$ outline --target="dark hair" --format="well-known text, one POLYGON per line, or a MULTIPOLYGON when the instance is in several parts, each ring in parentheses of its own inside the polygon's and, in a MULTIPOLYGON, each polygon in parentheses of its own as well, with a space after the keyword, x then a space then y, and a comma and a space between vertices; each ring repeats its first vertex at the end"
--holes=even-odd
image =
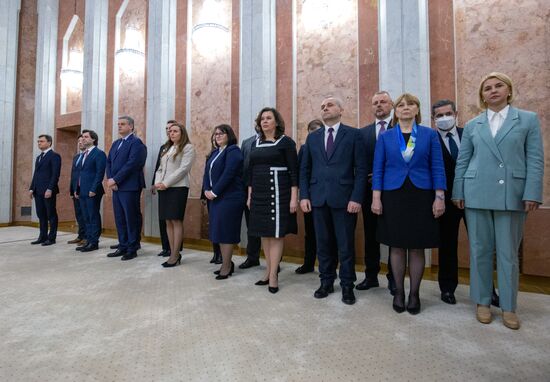
POLYGON ((310 121, 307 126, 308 132, 310 132, 316 130, 316 128, 319 128, 324 126, 324 124, 321 120, 317 119, 314 119, 310 121))
POLYGON ((441 99, 443 100, 439 100, 433 104, 431 108, 432 116, 436 115, 435 114, 435 109, 448 105, 451 105, 451 107, 454 113, 456 113, 456 104, 452 101, 448 99, 441 99))
POLYGON ((82 137, 82 133, 80 133, 77 137, 77 139, 80 139, 82 137))
POLYGON ((285 124, 283 119, 281 115, 275 108, 269 107, 264 107, 258 114, 255 120, 255 130, 259 133, 261 138, 265 140, 265 135, 261 127, 261 118, 263 113, 268 112, 272 112, 274 116, 276 124, 275 135, 275 139, 277 139, 283 135, 285 130, 285 124))
POLYGON ((96 132, 92 130, 82 130, 82 134, 81 135, 85 134, 83 133, 88 133, 93 140, 94 147, 98 145, 98 136, 96 132))
POLYGON ((132 128, 133 131, 134 129, 134 119, 131 117, 124 115, 126 116, 122 116, 117 119, 123 119, 127 121, 128 123, 132 128))
MULTIPOLYGON (((224 133, 227 134, 228 140, 227 146, 237 144, 237 139, 235 134, 233 130, 230 125, 226 124, 220 124, 214 128, 213 135, 212 135, 213 137, 215 133, 218 129, 219 130, 224 133)), ((219 147, 215 141, 214 140, 215 147, 219 147)))
POLYGON ((42 134, 37 137, 39 138, 44 138, 48 141, 47 142, 51 144, 53 140, 51 135, 46 134, 42 134))
POLYGON ((168 125, 169 123, 170 125, 178 123, 177 120, 169 120, 165 123, 168 125))
POLYGON ((181 136, 180 142, 174 144, 169 137, 167 141, 163 146, 164 148, 161 156, 163 156, 167 153, 171 146, 176 145, 176 152, 173 158, 174 160, 182 151, 183 153, 184 147, 188 144, 190 144, 190 140, 186 129, 184 125, 179 123, 173 123, 170 127, 178 126, 180 130, 181 136))

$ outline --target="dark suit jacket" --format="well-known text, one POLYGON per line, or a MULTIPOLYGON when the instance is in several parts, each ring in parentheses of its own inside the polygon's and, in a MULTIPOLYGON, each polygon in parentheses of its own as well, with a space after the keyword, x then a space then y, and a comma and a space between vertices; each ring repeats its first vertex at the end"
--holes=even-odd
POLYGON ((303 147, 303 152, 300 165, 300 199, 309 199, 313 207, 322 207, 325 203, 332 208, 346 208, 349 201, 353 201, 362 204, 365 190, 367 176, 364 143, 358 129, 341 124, 337 133, 334 145, 334 149, 331 156, 327 157, 324 140, 325 128, 321 128, 309 134, 303 147))
MULTIPOLYGON (((372 175, 373 169, 374 155, 376 144, 376 127, 375 122, 360 129, 359 130, 365 145, 366 153, 366 167, 368 175, 372 175)), ((393 127, 390 123, 386 129, 387 131, 393 127)), ((370 189, 370 185, 366 188, 370 189)))
POLYGON ((103 181, 106 165, 106 154, 96 146, 88 155, 83 164, 80 165, 80 194, 88 196, 88 192, 93 192, 98 195, 104 195, 103 181))
MULTIPOLYGON (((452 157, 449 151, 446 147, 441 134, 438 133, 439 138, 442 151, 443 158, 446 177, 447 191, 445 194, 447 204, 452 203, 451 200, 453 185, 455 174, 456 161, 452 157)), ((463 128, 457 128, 458 135, 460 139, 462 138, 463 128)))
POLYGON ((211 191, 219 198, 227 198, 240 199, 244 200, 245 197, 244 186, 242 179, 243 159, 242 152, 236 144, 226 147, 218 157, 219 149, 213 150, 210 155, 206 163, 203 179, 203 191, 211 191), (211 169, 210 167, 214 158, 216 158, 211 169))
POLYGON ((73 158, 71 171, 70 184, 70 196, 72 196, 77 192, 78 182, 80 170, 80 162, 78 162, 78 167, 77 164, 78 158, 80 157, 81 153, 77 153, 73 158))
POLYGON ((257 140, 257 136, 255 133, 254 135, 244 140, 241 145, 241 150, 243 157, 243 184, 246 185, 249 183, 249 164, 250 154, 253 144, 257 140))
POLYGON ((44 195, 47 190, 51 190, 53 194, 59 193, 58 183, 61 169, 61 156, 52 150, 49 150, 39 162, 37 157, 35 161, 35 169, 29 190, 33 192, 34 195, 44 195))
POLYGON ((379 136, 376 146, 373 170, 372 190, 394 190, 400 188, 408 176, 414 185, 421 189, 446 189, 446 183, 444 167, 441 149, 437 132, 428 127, 418 125, 416 143, 414 153, 410 162, 406 163, 402 156, 398 141, 398 134, 402 134, 399 128, 392 129, 379 136))
POLYGON ((107 178, 113 178, 117 184, 119 191, 139 191, 145 187, 145 182, 143 168, 145 164, 147 153, 146 147, 139 138, 132 133, 118 150, 121 138, 114 141, 109 152, 106 165, 106 170, 107 178))
POLYGON ((160 148, 158 154, 157 159, 153 173, 152 184, 150 185, 154 185, 155 181, 155 174, 160 166, 161 158, 162 154, 164 150, 165 145, 163 143, 160 148))

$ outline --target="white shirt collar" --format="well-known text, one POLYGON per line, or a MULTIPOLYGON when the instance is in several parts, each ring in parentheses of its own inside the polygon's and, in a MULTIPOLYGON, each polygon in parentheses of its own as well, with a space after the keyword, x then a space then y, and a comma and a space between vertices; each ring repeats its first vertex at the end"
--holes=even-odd
POLYGON ((341 122, 337 122, 336 124, 332 126, 327 126, 329 125, 324 124, 325 128, 325 135, 327 135, 329 134, 328 129, 332 127, 334 130, 333 135, 336 135, 341 124, 341 122))
POLYGON ((376 118, 375 120, 375 124, 378 128, 379 127, 379 123, 380 121, 384 121, 386 122, 385 126, 386 130, 390 124, 391 118, 391 116, 389 116, 385 119, 381 120, 376 118))
POLYGON ((47 153, 53 149, 50 147, 49 148, 41 152, 45 155, 47 153))
MULTIPOLYGON (((510 105, 506 105, 503 109, 498 112, 498 113, 502 119, 503 122, 506 118, 509 111, 510 105)), ((487 109, 487 117, 489 121, 493 121, 492 120, 495 114, 497 114, 497 112, 495 112, 489 109, 487 109)))
POLYGON ((458 132, 456 126, 456 124, 453 128, 447 131, 441 130, 440 129, 436 129, 439 133, 443 139, 446 139, 449 132, 453 134, 453 138, 454 137, 458 136, 458 132))

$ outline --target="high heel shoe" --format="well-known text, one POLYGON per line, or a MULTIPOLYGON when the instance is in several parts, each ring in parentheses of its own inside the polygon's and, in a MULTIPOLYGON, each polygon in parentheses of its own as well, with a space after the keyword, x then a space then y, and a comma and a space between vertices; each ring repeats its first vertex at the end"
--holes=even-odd
POLYGON ((394 294, 393 302, 392 306, 395 312, 399 313, 403 313, 405 310, 405 298, 404 291, 402 292, 396 291, 395 296, 394 294), (400 301, 402 305, 395 303, 400 301))
POLYGON ((269 283, 269 279, 265 280, 260 280, 255 283, 255 285, 262 286, 268 285, 269 283))
MULTIPOLYGON (((234 270, 234 266, 235 267, 233 262, 231 262, 232 265, 231 266, 230 273, 229 271, 229 276, 233 274, 234 270)), ((213 272, 213 274, 218 275, 220 274, 221 268, 218 270, 213 272)))
POLYGON ((421 309, 421 305, 420 300, 418 295, 412 296, 414 300, 415 298, 417 302, 417 304, 416 305, 412 305, 411 302, 411 295, 409 295, 409 302, 408 302, 406 310, 412 315, 415 315, 419 313, 421 309))
POLYGON ((274 294, 278 292, 279 290, 279 288, 277 287, 273 287, 269 286, 268 289, 270 293, 274 294))
POLYGON ((166 268, 175 267, 177 265, 181 264, 181 260, 182 256, 180 254, 179 256, 175 263, 171 264, 167 261, 163 263, 162 262, 162 266, 166 268))
POLYGON ((229 273, 225 275, 222 275, 221 272, 218 271, 218 273, 215 279, 218 280, 222 280, 226 279, 233 274, 234 270, 234 264, 235 263, 231 262, 231 267, 229 273))

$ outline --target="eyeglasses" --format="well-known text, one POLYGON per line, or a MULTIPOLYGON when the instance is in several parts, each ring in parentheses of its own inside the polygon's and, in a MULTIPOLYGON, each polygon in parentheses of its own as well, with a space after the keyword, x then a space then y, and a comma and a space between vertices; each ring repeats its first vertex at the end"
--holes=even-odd
POLYGON ((218 132, 213 135, 216 137, 226 135, 226 133, 224 132, 218 132))

